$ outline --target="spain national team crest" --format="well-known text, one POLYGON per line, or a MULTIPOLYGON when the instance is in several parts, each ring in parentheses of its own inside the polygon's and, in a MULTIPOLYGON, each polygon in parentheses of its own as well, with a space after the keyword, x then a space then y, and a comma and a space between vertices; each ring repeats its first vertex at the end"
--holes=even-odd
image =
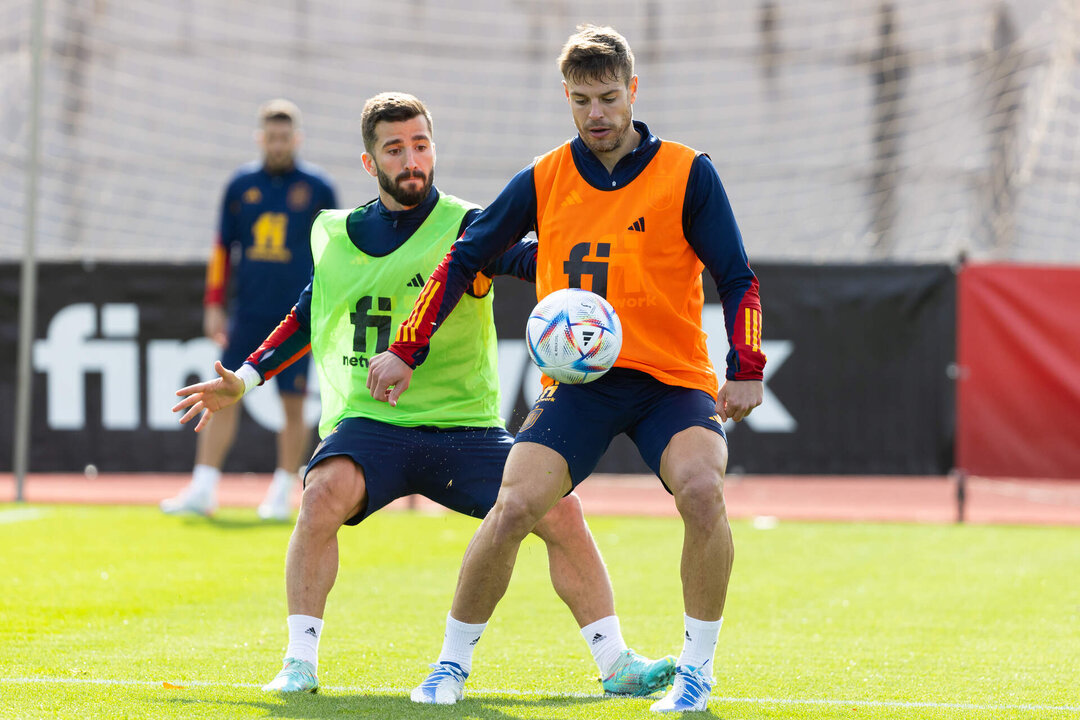
POLYGON ((524 432, 533 426, 543 412, 543 409, 533 409, 528 415, 517 432, 524 432))
POLYGON ((676 194, 676 185, 674 177, 667 175, 661 175, 657 174, 649 178, 648 187, 648 202, 651 207, 658 210, 663 210, 669 208, 675 202, 676 194))
POLYGON ((287 203, 290 210, 297 211, 302 211, 310 206, 312 194, 310 186, 304 182, 298 182, 290 187, 287 196, 287 203))

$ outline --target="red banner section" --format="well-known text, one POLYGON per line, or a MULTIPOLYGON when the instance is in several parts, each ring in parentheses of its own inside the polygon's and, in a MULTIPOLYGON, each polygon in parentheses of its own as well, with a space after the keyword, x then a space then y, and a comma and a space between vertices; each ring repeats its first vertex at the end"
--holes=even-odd
POLYGON ((957 462, 958 468, 977 475, 1056 478, 1080 478, 1080 268, 988 264, 964 266, 959 276, 957 462))

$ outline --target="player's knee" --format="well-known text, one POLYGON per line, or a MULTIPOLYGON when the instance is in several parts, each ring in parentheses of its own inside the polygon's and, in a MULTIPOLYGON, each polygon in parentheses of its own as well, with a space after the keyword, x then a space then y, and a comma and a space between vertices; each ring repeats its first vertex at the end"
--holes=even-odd
POLYGON ((550 519, 557 524, 563 524, 578 525, 582 523, 584 518, 583 509, 580 499, 576 493, 571 493, 558 501, 548 512, 545 516, 545 520, 550 519))
POLYGON ((335 499, 333 489, 330 482, 313 482, 309 481, 303 492, 300 510, 297 522, 297 529, 312 531, 327 528, 333 525, 335 499))
POLYGON ((321 462, 309 471, 306 478, 307 482, 302 497, 298 526, 313 529, 331 528, 335 530, 346 520, 357 512, 365 497, 362 476, 351 459, 347 457, 333 457, 321 462))
POLYGON ((722 476, 713 470, 703 469, 686 475, 678 484, 678 490, 675 494, 675 499, 678 510, 686 523, 709 527, 715 524, 718 518, 724 515, 726 511, 723 490, 722 476))
POLYGON ((546 541, 563 539, 583 534, 586 530, 584 515, 580 499, 574 492, 560 499, 536 524, 533 532, 546 541))
POLYGON ((533 530, 543 516, 543 510, 539 511, 524 499, 511 495, 502 494, 491 512, 494 516, 494 523, 495 541, 500 544, 508 542, 519 542, 533 530))

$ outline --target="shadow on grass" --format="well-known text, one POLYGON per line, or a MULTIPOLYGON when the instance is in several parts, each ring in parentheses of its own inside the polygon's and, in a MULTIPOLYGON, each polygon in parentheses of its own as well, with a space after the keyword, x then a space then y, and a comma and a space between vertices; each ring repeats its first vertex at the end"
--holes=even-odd
POLYGON ((198 516, 185 516, 185 525, 204 525, 226 530, 237 530, 272 527, 285 528, 291 529, 294 525, 294 520, 283 521, 271 520, 262 520, 256 516, 250 517, 243 516, 239 517, 226 517, 214 516, 210 517, 198 516))
MULTIPOLYGON (((334 717, 369 718, 384 720, 406 720, 410 718, 465 718, 480 720, 528 720, 537 716, 550 717, 553 711, 566 713, 555 717, 582 718, 594 717, 589 708, 630 701, 602 697, 569 697, 556 695, 551 697, 469 697, 452 706, 420 705, 411 702, 407 696, 396 694, 311 695, 307 694, 289 694, 255 701, 233 700, 213 700, 208 702, 223 706, 223 716, 230 715, 224 708, 242 706, 258 712, 260 717, 297 719, 334 717)), ((625 715, 608 708, 606 714, 613 717, 649 717, 648 704, 627 705, 625 715)), ((692 714, 695 720, 721 717, 711 710, 692 714)), ((191 699, 175 698, 165 702, 185 705, 192 703, 191 699)))

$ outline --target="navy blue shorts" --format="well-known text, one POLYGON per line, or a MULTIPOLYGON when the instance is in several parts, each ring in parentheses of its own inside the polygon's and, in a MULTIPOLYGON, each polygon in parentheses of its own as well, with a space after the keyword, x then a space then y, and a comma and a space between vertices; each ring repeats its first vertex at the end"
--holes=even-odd
POLYGON ((463 428, 401 427, 365 418, 345 418, 318 446, 307 466, 308 472, 320 461, 333 456, 347 455, 363 469, 368 497, 366 508, 345 523, 355 525, 392 501, 410 494, 420 494, 454 511, 480 518, 484 517, 494 504, 500 487, 504 465, 514 438, 502 428, 463 428))
MULTIPOLYGON (((228 342, 221 359, 222 364, 228 369, 235 371, 240 367, 251 353, 255 351, 277 326, 282 318, 274 319, 245 319, 241 321, 231 319, 228 328, 228 342)), ((307 353, 275 376, 279 393, 297 393, 301 394, 306 392, 310 353, 307 353)))
POLYGON ((555 450, 568 462, 572 483, 575 487, 593 471, 614 437, 625 432, 635 444, 648 466, 660 478, 660 463, 663 452, 675 434, 690 427, 699 426, 713 431, 727 440, 712 397, 702 390, 667 385, 642 372, 624 368, 614 368, 597 380, 581 385, 554 384, 542 392, 517 434, 515 441, 537 443, 555 450))

